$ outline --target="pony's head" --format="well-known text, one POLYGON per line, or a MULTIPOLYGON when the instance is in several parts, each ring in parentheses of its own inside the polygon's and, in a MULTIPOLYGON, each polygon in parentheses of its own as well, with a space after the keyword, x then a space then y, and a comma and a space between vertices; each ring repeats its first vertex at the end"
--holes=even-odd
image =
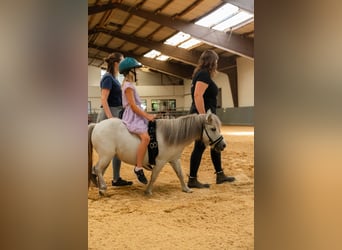
POLYGON ((205 145, 210 145, 211 148, 213 148, 217 151, 223 151, 226 146, 225 140, 224 139, 220 132, 221 123, 218 117, 209 110, 208 111, 206 115, 205 122, 203 126, 202 136, 202 140, 205 145))

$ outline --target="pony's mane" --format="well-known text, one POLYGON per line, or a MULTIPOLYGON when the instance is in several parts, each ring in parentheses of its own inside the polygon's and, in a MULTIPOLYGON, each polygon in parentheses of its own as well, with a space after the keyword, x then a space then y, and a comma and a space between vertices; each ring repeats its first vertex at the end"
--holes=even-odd
MULTIPOLYGON (((165 143, 169 145, 181 144, 190 140, 198 139, 201 137, 202 129, 206 119, 206 114, 192 114, 188 115, 182 116, 175 119, 157 119, 157 129, 159 129, 163 136, 165 143)), ((216 115, 212 114, 213 124, 219 128, 221 124, 220 121, 216 115)))

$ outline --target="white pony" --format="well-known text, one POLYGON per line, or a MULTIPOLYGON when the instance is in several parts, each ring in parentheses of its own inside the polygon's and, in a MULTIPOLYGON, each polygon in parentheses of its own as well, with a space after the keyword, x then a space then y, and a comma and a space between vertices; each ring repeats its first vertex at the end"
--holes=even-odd
MULTIPOLYGON (((176 119, 156 119, 156 136, 158 144, 159 153, 156 159, 156 164, 153 168, 151 178, 146 189, 145 193, 151 195, 153 184, 156 180, 161 170, 166 163, 170 163, 177 175, 180 181, 182 191, 187 192, 192 192, 183 180, 183 174, 180 162, 181 153, 185 147, 195 140, 202 140, 205 145, 209 145, 217 151, 221 151, 225 148, 226 144, 220 132, 221 123, 218 117, 209 111, 205 114, 193 114, 180 117, 176 119)), ((135 165, 136 161, 136 151, 141 139, 135 135, 130 133, 122 121, 117 118, 111 118, 96 124, 92 123, 88 125, 88 189, 91 181, 99 188, 100 195, 104 195, 107 188, 103 175, 114 155, 128 164, 135 165), (92 160, 93 146, 97 153, 99 158, 97 165, 93 166, 92 160)), ((148 152, 146 152, 143 165, 147 170, 151 170, 148 160, 148 152)))

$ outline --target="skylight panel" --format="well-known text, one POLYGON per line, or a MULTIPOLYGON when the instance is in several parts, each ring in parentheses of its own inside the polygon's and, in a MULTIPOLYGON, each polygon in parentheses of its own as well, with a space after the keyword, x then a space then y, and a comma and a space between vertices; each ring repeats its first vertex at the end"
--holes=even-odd
POLYGON ((231 4, 227 3, 220 8, 208 15, 195 22, 195 24, 200 25, 206 27, 210 27, 226 19, 234 14, 238 12, 239 8, 231 4))
POLYGON ((244 22, 245 22, 253 17, 253 16, 254 15, 244 11, 240 11, 239 13, 228 19, 220 23, 213 27, 212 28, 216 30, 223 31, 224 31, 235 26, 244 22))
POLYGON ((165 61, 169 59, 169 56, 163 55, 161 55, 156 58, 156 59, 161 61, 165 61))
POLYGON ((158 56, 162 53, 156 50, 152 50, 147 53, 143 55, 145 56, 143 57, 154 58, 158 56))
POLYGON ((165 41, 164 43, 169 45, 176 46, 186 40, 190 38, 190 35, 182 32, 178 32, 178 33, 165 41))
POLYGON ((178 46, 178 47, 186 49, 193 47, 198 44, 202 42, 201 41, 194 38, 192 38, 183 43, 178 46))

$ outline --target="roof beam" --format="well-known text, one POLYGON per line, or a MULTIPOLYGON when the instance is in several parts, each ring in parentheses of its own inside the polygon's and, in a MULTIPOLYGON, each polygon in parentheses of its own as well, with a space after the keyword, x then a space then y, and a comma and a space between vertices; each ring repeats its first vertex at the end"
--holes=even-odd
POLYGON ((161 61, 144 57, 142 56, 136 56, 134 57, 144 65, 153 69, 159 72, 177 77, 188 79, 191 79, 194 68, 194 67, 185 64, 183 65, 182 66, 174 63, 170 63, 165 61, 161 61))
MULTIPOLYGON (((187 65, 185 64, 181 66, 181 65, 164 61, 154 60, 156 59, 150 59, 142 56, 138 56, 131 53, 125 52, 122 53, 126 56, 130 56, 135 58, 142 63, 142 64, 155 70, 166 74, 178 77, 183 78, 191 79, 194 68, 193 66, 187 65)), ((108 53, 112 53, 116 51, 110 48, 96 45, 91 43, 87 43, 89 48, 94 48, 108 53)))
POLYGON ((93 34, 99 32, 101 32, 123 40, 151 49, 154 49, 160 51, 161 53, 177 60, 179 60, 192 65, 196 65, 199 57, 200 53, 189 52, 188 50, 183 49, 157 42, 150 40, 145 39, 134 36, 123 34, 123 33, 102 28, 98 28, 89 31, 88 34, 93 34))
MULTIPOLYGON (((101 32, 121 39, 147 48, 154 49, 159 51, 163 54, 175 59, 186 63, 195 66, 198 64, 198 60, 202 52, 191 51, 162 43, 144 39, 129 35, 124 34, 116 31, 112 31, 104 28, 97 28, 88 31, 88 35, 94 34, 98 32, 101 32)), ((218 63, 218 71, 223 71, 224 69, 229 68, 236 65, 236 61, 234 57, 221 57, 218 63)))
POLYGON ((251 13, 254 13, 254 0, 223 0, 223 2, 229 3, 234 5, 238 7, 251 13))
POLYGON ((132 6, 125 5, 116 3, 111 3, 104 5, 96 5, 88 7, 88 15, 99 13, 110 9, 117 8, 127 12, 155 22, 168 27, 187 33, 196 38, 204 42, 219 48, 241 56, 246 57, 250 59, 254 59, 254 43, 252 39, 249 39, 233 33, 227 34, 223 32, 204 27, 175 18, 160 14, 138 9, 132 6))

